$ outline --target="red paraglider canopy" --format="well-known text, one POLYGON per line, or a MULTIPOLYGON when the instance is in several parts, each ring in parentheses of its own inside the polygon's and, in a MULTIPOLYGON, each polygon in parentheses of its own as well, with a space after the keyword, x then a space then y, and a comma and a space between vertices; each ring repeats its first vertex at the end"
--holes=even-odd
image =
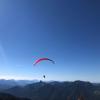
POLYGON ((47 60, 51 61, 54 65, 56 63, 52 60, 48 58, 41 58, 37 60, 36 60, 34 64, 35 65, 42 61, 47 60))

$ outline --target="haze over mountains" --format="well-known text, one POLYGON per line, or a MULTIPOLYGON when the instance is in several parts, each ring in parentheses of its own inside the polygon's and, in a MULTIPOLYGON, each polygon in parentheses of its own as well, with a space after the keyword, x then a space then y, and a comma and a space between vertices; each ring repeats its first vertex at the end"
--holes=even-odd
MULTIPOLYGON (((0 89, 1 93, 0 95, 2 95, 2 93, 4 93, 3 95, 5 97, 4 95, 11 95, 12 97, 14 96, 15 98, 19 97, 17 98, 29 98, 31 100, 100 100, 100 84, 93 83, 81 81, 67 82, 68 81, 62 82, 54 81, 50 82, 36 81, 38 82, 30 81, 32 82, 28 81, 26 82, 25 80, 26 86, 25 84, 17 85, 19 84, 15 85, 12 85, 14 86, 4 89, 0 89)), ((11 82, 11 80, 9 80, 4 80, 6 81, 6 85, 7 85, 7 81, 9 85, 9 81, 11 82)), ((24 100, 24 99, 9 99, 12 100, 24 100)), ((0 99, 1 100, 9 100, 7 99, 0 99)), ((1 79, 0 81, 0 85, 2 83, 1 79)), ((18 82, 20 82, 19 80, 18 82)), ((13 81, 14 83, 14 80, 13 81)), ((26 100, 28 99, 25 99, 26 100)))
POLYGON ((16 86, 24 86, 28 84, 35 83, 33 82, 38 82, 38 80, 16 80, 12 79, 8 80, 4 79, 0 79, 0 90, 2 90, 10 88, 16 86))

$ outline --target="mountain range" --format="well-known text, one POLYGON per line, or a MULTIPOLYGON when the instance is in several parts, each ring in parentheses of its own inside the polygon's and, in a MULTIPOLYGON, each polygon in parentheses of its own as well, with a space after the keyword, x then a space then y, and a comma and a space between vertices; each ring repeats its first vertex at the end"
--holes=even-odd
POLYGON ((17 97, 26 98, 28 98, 32 100, 100 100, 100 84, 95 84, 88 82, 81 81, 67 82, 68 81, 62 82, 54 81, 50 82, 46 82, 40 81, 41 82, 37 82, 25 85, 26 86, 15 86, 8 89, 2 90, 2 92, 7 93, 13 95, 17 97))

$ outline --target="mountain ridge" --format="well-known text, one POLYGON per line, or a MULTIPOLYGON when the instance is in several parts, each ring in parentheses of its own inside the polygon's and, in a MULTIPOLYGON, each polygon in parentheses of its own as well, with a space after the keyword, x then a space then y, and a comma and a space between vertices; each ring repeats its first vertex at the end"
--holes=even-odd
POLYGON ((42 81, 26 85, 27 86, 21 87, 14 87, 6 90, 3 92, 9 93, 16 96, 22 97, 29 98, 33 100, 41 100, 39 99, 44 100, 78 100, 76 99, 84 97, 85 99, 86 100, 100 100, 100 96, 99 94, 100 90, 100 86, 96 86, 93 84, 89 82, 83 81, 81 81, 77 80, 79 81, 69 82, 54 82, 56 81, 52 82, 42 82, 42 81))

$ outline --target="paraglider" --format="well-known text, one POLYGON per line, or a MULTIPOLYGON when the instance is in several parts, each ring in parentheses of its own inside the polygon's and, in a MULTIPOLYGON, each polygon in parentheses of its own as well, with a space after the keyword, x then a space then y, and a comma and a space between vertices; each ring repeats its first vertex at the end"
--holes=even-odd
POLYGON ((46 60, 50 61, 54 64, 56 63, 52 60, 48 58, 41 58, 37 60, 36 60, 34 64, 35 65, 41 62, 42 61, 46 60))
MULTIPOLYGON (((36 65, 41 62, 47 60, 54 64, 56 63, 52 60, 48 58, 39 58, 41 59, 37 59, 34 63, 34 65, 36 65)), ((46 77, 46 75, 43 75, 43 79, 47 78, 46 77)), ((41 83, 41 80, 40 81, 41 83)))
POLYGON ((46 76, 44 74, 43 76, 44 80, 46 76))

